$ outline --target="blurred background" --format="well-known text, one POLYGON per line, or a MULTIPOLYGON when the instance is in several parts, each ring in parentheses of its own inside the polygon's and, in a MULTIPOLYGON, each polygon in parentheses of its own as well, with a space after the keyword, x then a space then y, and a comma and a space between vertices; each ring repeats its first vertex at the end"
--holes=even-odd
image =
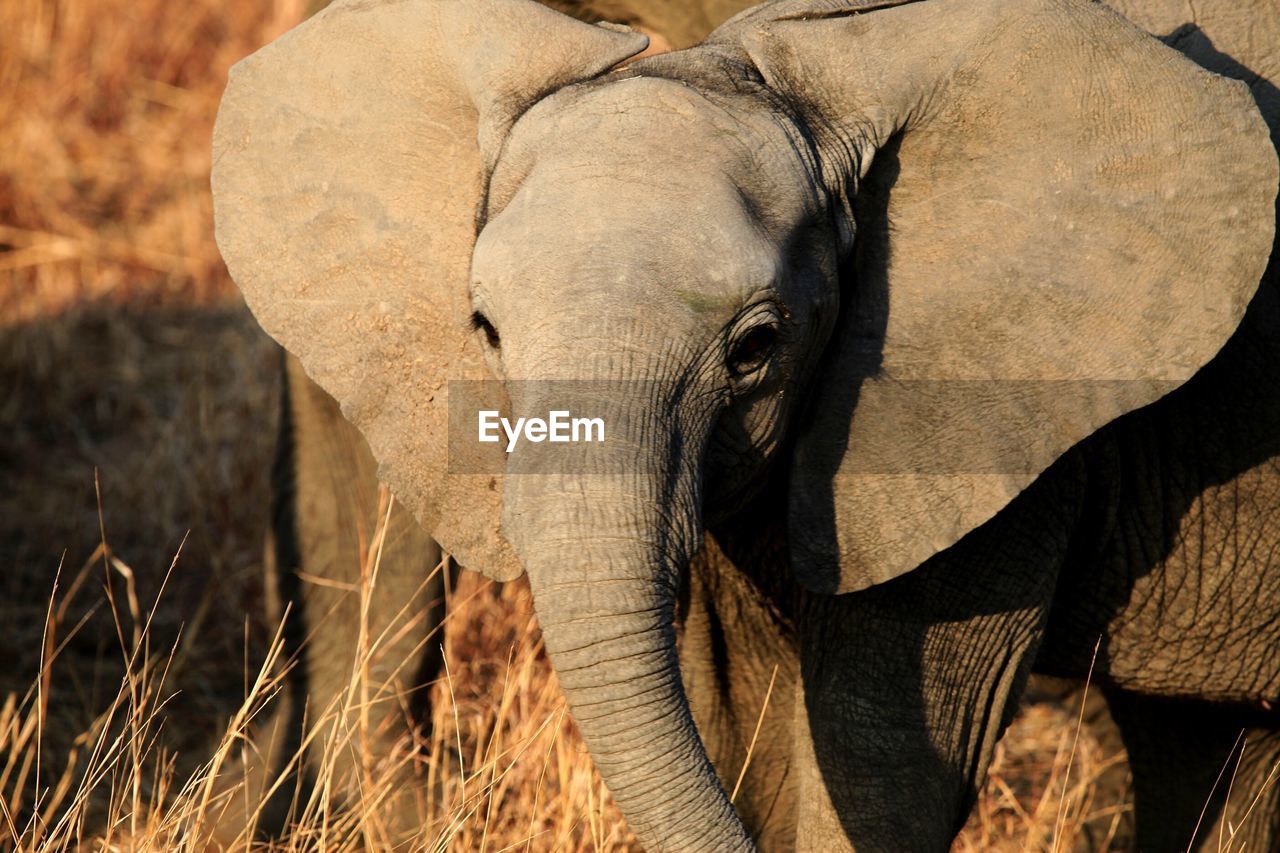
MULTIPOLYGON (((275 631, 264 615, 263 549, 278 389, 279 355, 243 308, 214 246, 208 181, 210 132, 228 67, 314 11, 302 0, 2 0, 0 18, 0 849, 193 849, 207 842, 190 828, 207 804, 212 755, 240 750, 247 695, 266 703, 274 690, 253 688, 275 631)), ((434 688, 436 723, 428 761, 441 784, 415 849, 624 850, 635 846, 579 744, 543 657, 523 585, 501 587, 462 573, 444 638, 449 676, 434 688)), ((1079 693, 1049 690, 1034 695, 1000 748, 990 781, 955 849, 1108 849, 1123 845, 1127 812, 1123 760, 1082 725, 1079 693)), ((346 848, 367 842, 359 814, 277 849, 346 848)))

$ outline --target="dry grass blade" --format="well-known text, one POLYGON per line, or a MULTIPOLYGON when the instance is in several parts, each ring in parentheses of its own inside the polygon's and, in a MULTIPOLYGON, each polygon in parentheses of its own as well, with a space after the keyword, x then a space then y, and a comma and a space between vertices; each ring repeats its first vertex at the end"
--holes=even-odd
POLYGON ((778 666, 775 663, 756 724, 741 768, 730 796, 730 803, 735 801, 750 763, 765 715, 767 711, 778 671, 778 666))
MULTIPOLYGON (((1236 825, 1229 827, 1228 847, 1240 830, 1249 819, 1254 809, 1266 793, 1275 783, 1280 770, 1280 761, 1277 761, 1271 768, 1243 814, 1236 825)), ((1241 744, 1241 753, 1236 765, 1236 769, 1243 760, 1244 750, 1247 745, 1247 741, 1241 744)), ((1243 851, 1246 843, 1242 841, 1239 851, 1243 851)), ((1223 848, 1220 834, 1219 843, 1219 851, 1223 848)), ((1226 825, 1230 822, 1223 820, 1222 824, 1226 825)), ((1231 797, 1228 793, 1228 802, 1231 797)))
MULTIPOLYGON (((1244 730, 1241 730, 1231 748, 1219 771, 1199 813, 1186 849, 1189 851, 1193 848, 1213 796, 1222 780, 1227 768, 1231 763, 1231 758, 1236 755, 1244 737, 1244 730)), ((1219 839, 1219 849, 1221 849, 1221 839, 1219 839)))
POLYGON ((1095 643, 1088 671, 1080 698, 1080 707, 1075 730, 1073 734, 1071 750, 1066 767, 1055 825, 1052 852, 1057 853, 1061 840, 1061 828, 1064 820, 1070 775, 1079 742, 1080 733, 1083 727, 1085 708, 1102 639, 1100 636, 1095 643))

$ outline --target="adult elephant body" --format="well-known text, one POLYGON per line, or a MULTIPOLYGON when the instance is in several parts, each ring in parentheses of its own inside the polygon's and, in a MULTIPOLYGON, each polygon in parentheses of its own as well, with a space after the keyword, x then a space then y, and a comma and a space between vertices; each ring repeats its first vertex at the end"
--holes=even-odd
MULTIPOLYGON (((397 496, 463 564, 505 579, 527 568, 549 651, 595 760, 636 832, 651 849, 944 849, 962 822, 1031 671, 1092 679, 1106 692, 1134 765, 1139 845, 1163 850, 1218 836, 1217 822, 1257 850, 1280 840, 1280 800, 1268 776, 1280 753, 1280 288, 1272 250, 1279 106, 1272 84, 1280 17, 1260 5, 1246 17, 1209 3, 1193 21, 1156 5, 1121 10, 1208 69, 1246 82, 1250 92, 1210 76, 1100 7, 1069 1, 780 2, 736 17, 700 46, 606 71, 645 47, 632 35, 583 27, 516 0, 494 0, 486 13, 454 4, 344 4, 251 60, 232 81, 215 137, 219 244, 252 309, 361 430, 397 496), (547 469, 551 444, 513 452, 506 474, 458 474, 442 437, 458 379, 496 382, 519 414, 560 408, 566 380, 609 383, 602 413, 617 444, 607 473, 547 469), (1252 729, 1231 789, 1213 786, 1241 728, 1252 729), (333 51, 345 36, 384 43, 379 58, 333 51), (319 53, 342 74, 317 82, 307 69, 319 53), (728 800, 753 739, 756 745, 733 806, 728 800), (443 45, 428 65, 410 47, 443 45), (753 732, 771 684, 762 737, 753 732), (381 139, 390 124, 407 142, 381 139)), ((687 31, 665 35, 677 48, 700 40, 687 31)))

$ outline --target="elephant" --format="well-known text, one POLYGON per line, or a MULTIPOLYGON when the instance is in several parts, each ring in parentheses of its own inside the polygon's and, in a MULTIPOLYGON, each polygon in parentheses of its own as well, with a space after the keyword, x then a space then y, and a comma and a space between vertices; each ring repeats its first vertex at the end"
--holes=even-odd
POLYGON ((291 355, 289 389, 316 387, 330 423, 361 458, 318 488, 385 482, 404 511, 395 527, 409 591, 441 551, 501 582, 527 572, 547 651, 594 761, 639 840, 650 850, 944 850, 961 826, 1031 672, 1090 680, 1105 693, 1133 766, 1138 847, 1185 848, 1226 833, 1252 850, 1280 845, 1280 712, 1280 274, 1271 258, 1275 240, 1278 15, 1264 4, 1182 4, 1040 0, 780 0, 740 12, 703 37, 663 35, 678 50, 645 57, 645 34, 584 23, 528 0, 343 0, 234 67, 214 130, 213 186, 218 247, 256 319, 291 355), (482 448, 484 405, 518 416, 588 410, 607 426, 600 448, 528 440, 482 448))
MULTIPOLYGON (((239 840, 247 823, 267 838, 283 833, 321 774, 340 781, 352 780, 363 763, 375 763, 405 737, 429 738, 428 686, 440 673, 442 658, 439 642, 446 588, 456 581, 457 565, 443 563, 441 549, 401 505, 386 502, 376 474, 377 464, 361 434, 342 416, 338 402, 307 376, 298 360, 284 352, 276 451, 273 469, 271 519, 265 551, 268 624, 282 624, 283 657, 292 663, 285 674, 285 692, 266 721, 257 725, 257 742, 238 768, 224 775, 225 786, 247 785, 253 796, 228 796, 214 835, 224 845, 239 840), (329 767, 319 766, 315 749, 306 749, 308 708, 313 716, 346 718, 340 729, 353 732, 362 713, 373 736, 358 749, 335 750, 329 767), (363 619, 371 636, 387 636, 363 677, 374 687, 374 699, 352 704, 347 694, 352 673, 358 670, 363 651, 351 642, 363 619), (365 608, 352 593, 369 567, 371 542, 376 539, 379 568, 374 597, 365 608), (244 808, 265 798, 269 801, 259 815, 244 808), (268 788, 283 775, 283 781, 268 798, 268 788), (294 759, 300 754, 306 759, 300 768, 294 759)), ((622 24, 650 36, 649 52, 695 45, 719 23, 751 5, 753 0, 627 0, 545 0, 545 5, 583 21, 622 24)), ((395 769, 405 795, 395 798, 393 834, 412 834, 420 811, 408 766, 395 769)), ((329 0, 309 3, 310 15, 325 9, 329 0)), ((312 735, 321 744, 328 735, 312 735)))

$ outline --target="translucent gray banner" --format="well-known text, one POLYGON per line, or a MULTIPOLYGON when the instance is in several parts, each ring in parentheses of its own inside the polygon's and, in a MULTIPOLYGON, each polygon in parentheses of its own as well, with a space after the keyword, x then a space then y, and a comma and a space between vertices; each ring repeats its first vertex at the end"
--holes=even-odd
MULTIPOLYGON (((826 432, 821 443, 828 459, 840 458, 844 472, 859 474, 1017 474, 1042 470, 1046 455, 1058 453, 1122 413, 1157 399, 1181 384, 1173 380, 895 380, 880 378, 861 382, 839 401, 815 399, 792 420, 793 429, 809 420, 826 432)), ((449 471, 464 474, 620 473, 652 462, 650 446, 665 446, 687 388, 651 382, 558 380, 513 382, 455 380, 449 383, 449 471)))

